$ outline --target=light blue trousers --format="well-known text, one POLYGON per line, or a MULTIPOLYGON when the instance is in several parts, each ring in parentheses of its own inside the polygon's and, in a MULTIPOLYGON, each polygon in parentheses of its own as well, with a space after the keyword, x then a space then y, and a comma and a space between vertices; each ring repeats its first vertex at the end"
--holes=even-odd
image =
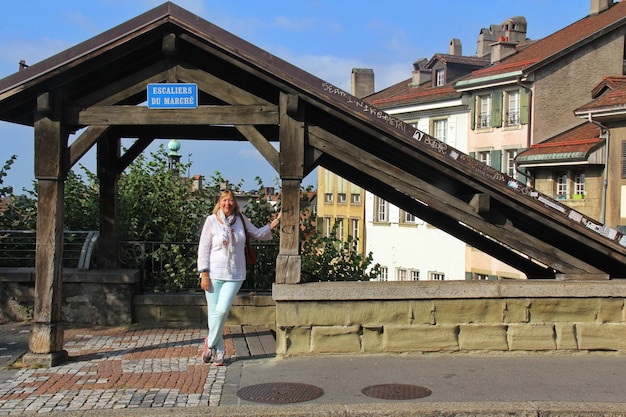
POLYGON ((230 308, 234 299, 242 285, 243 281, 227 281, 211 279, 211 285, 209 291, 205 291, 208 310, 208 326, 209 330, 207 343, 208 347, 214 348, 219 352, 224 352, 224 344, 222 331, 228 316, 230 308))

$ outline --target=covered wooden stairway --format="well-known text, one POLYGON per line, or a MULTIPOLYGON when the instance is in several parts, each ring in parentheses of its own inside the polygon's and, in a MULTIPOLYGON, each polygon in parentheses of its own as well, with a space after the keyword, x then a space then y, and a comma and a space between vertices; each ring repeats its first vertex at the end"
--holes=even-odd
POLYGON ((67 173, 93 145, 97 147, 101 194, 99 266, 106 268, 118 268, 116 248, 117 228, 117 180, 125 168, 155 139, 249 140, 281 176, 283 201, 280 250, 277 262, 276 283, 299 283, 300 276, 298 203, 301 180, 317 166, 322 166, 534 278, 606 279, 626 277, 626 250, 623 236, 551 199, 373 107, 351 95, 225 31, 169 1, 106 32, 0 80, 0 120, 35 127, 35 176, 38 182, 38 215, 36 269, 36 302, 30 347, 33 354, 61 351, 60 302, 64 180, 67 173), (149 83, 187 83, 197 85, 197 106, 190 108, 149 108, 146 104, 149 83), (136 138, 133 147, 121 153, 121 138, 136 138), (69 144, 69 134, 81 131, 77 139, 69 144), (270 142, 280 142, 279 151, 270 142))

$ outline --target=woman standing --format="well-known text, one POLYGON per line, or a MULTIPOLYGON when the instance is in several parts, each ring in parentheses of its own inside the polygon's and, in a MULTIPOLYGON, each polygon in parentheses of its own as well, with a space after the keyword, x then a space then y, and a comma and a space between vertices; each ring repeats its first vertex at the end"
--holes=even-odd
POLYGON ((199 241, 197 265, 201 280, 201 287, 205 292, 208 310, 208 335, 205 339, 202 357, 203 362, 208 363, 212 362, 216 366, 224 366, 224 344, 222 331, 229 313, 230 307, 246 276, 245 244, 246 238, 246 232, 253 238, 260 240, 270 240, 272 236, 272 231, 279 223, 278 217, 269 224, 257 229, 240 211, 236 201, 234 193, 230 190, 224 190, 220 195, 212 215, 208 216, 204 224, 199 241))

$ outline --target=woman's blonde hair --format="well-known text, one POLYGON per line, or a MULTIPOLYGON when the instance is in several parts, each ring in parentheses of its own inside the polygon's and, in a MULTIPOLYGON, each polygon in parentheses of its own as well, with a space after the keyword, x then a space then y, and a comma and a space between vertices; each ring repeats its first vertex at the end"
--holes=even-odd
POLYGON ((228 196, 232 198, 234 202, 234 207, 233 214, 237 215, 239 212, 239 207, 237 201, 237 200, 233 191, 229 189, 228 189, 221 192, 215 206, 213 210, 213 214, 217 214, 220 208, 220 202, 224 197, 228 196))

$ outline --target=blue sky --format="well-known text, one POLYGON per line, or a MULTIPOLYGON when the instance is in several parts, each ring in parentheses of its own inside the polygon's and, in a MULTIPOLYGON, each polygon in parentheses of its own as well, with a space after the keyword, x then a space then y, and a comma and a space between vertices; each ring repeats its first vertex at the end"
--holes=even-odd
MULTIPOLYGON (((176 4, 257 46, 349 92, 351 68, 373 68, 375 75, 375 87, 377 91, 410 77, 413 63, 420 58, 430 58, 435 52, 447 53, 449 41, 453 38, 461 39, 464 55, 475 55, 479 31, 514 16, 524 16, 528 23, 527 36, 532 39, 540 39, 588 15, 591 0, 450 0, 439 2, 423 0, 362 1, 356 2, 337 0, 274 0, 266 2, 247 0, 176 0, 176 4)), ((3 3, 3 21, 0 27, 0 79, 17 72, 20 59, 32 64, 73 46, 163 3, 159 0, 24 0, 3 3)), ((206 144, 200 141, 182 141, 180 151, 185 162, 190 160, 193 164, 190 174, 199 174, 209 177, 217 170, 232 183, 244 179, 244 189, 255 188, 254 178, 259 175, 267 186, 273 186, 278 175, 252 146, 246 143, 227 143, 206 144)), ((19 194, 23 188, 31 189, 34 179, 33 128, 0 122, 0 161, 2 165, 12 154, 18 157, 4 181, 19 194)), ((95 152, 91 151, 79 162, 95 172, 95 152)), ((304 185, 317 183, 315 176, 311 175, 304 180, 304 185)), ((155 150, 162 141, 147 150, 155 150)))

